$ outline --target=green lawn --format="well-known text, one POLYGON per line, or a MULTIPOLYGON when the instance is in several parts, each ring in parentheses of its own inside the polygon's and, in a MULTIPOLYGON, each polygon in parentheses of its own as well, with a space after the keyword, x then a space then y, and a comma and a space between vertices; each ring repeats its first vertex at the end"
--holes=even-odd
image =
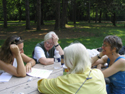
MULTIPOLYGON (((67 46, 71 43, 75 41, 78 41, 84 44, 87 48, 91 49, 100 47, 102 44, 104 37, 108 35, 116 35, 120 37, 121 37, 122 41, 123 41, 123 45, 125 45, 125 29, 124 24, 117 24, 117 27, 112 26, 112 23, 106 22, 100 23, 102 24, 98 23, 96 23, 92 22, 94 23, 81 22, 77 22, 76 27, 75 29, 72 22, 70 22, 66 25, 66 27, 70 27, 74 28, 72 29, 73 31, 71 32, 67 32, 67 34, 69 34, 75 32, 84 32, 89 35, 85 36, 83 36, 78 38, 64 39, 60 39, 59 42, 62 47, 63 48, 67 46)), ((33 50, 36 44, 42 40, 38 39, 31 39, 30 40, 26 40, 24 41, 25 45, 24 48, 25 54, 26 54, 31 57, 32 53, 33 50)), ((45 22, 45 24, 46 26, 54 23, 54 21, 50 22, 45 22)), ((0 47, 3 44, 4 40, 1 40, 0 38, 0 47)), ((22 24, 19 25, 23 25, 25 24, 23 21, 22 24)), ((11 30, 10 29, 6 29, 6 31, 7 33, 7 30, 11 30)), ((11 24, 12 25, 11 28, 12 28, 13 25, 11 24)), ((1 29, 2 25, 0 27, 1 29)), ((1 23, 2 24, 2 22, 0 22, 1 23)), ((13 23, 15 23, 14 21, 13 23)), ((15 24, 14 25, 15 27, 15 24)))

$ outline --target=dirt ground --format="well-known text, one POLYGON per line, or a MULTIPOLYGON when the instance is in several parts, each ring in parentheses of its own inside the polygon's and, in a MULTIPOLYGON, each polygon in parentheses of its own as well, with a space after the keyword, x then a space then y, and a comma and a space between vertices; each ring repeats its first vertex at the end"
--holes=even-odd
POLYGON ((41 26, 41 31, 36 31, 36 27, 34 26, 32 26, 30 30, 25 30, 25 26, 13 26, 9 27, 9 25, 7 29, 5 29, 0 27, 0 39, 6 39, 8 36, 15 35, 21 36, 24 40, 31 39, 43 39, 44 35, 50 31, 52 31, 56 32, 56 33, 59 37, 60 39, 71 38, 77 38, 83 36, 89 36, 87 35, 91 36, 85 32, 79 32, 79 30, 75 30, 78 28, 71 27, 73 28, 68 28, 68 27, 65 29, 63 29, 59 31, 54 31, 54 26, 52 25, 49 26, 41 26))

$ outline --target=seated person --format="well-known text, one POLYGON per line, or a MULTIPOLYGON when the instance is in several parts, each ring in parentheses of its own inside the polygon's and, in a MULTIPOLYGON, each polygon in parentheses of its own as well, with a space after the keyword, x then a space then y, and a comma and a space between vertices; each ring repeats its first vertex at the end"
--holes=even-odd
POLYGON ((104 38, 102 47, 103 51, 101 53, 94 57, 92 57, 92 61, 93 65, 98 65, 98 67, 101 71, 102 64, 107 63, 108 63, 108 65, 106 69, 102 70, 102 72, 105 78, 109 78, 110 82, 107 86, 106 89, 107 87, 107 93, 110 94, 124 94, 125 92, 125 57, 121 56, 119 53, 119 52, 122 47, 122 42, 121 38, 118 37, 114 35, 109 35, 104 38))
POLYGON ((41 42, 37 44, 33 52, 33 58, 37 61, 35 62, 40 63, 44 65, 53 64, 54 62, 54 56, 56 53, 56 51, 59 51, 60 56, 61 55, 65 54, 64 53, 61 47, 58 42, 59 39, 55 32, 52 31, 48 33, 44 36, 44 41, 41 42))
POLYGON ((84 45, 80 43, 76 43, 69 45, 70 46, 64 48, 64 63, 69 70, 69 73, 65 75, 57 77, 58 78, 48 79, 40 79, 38 82, 38 89, 40 93, 51 94, 77 94, 75 93, 82 94, 107 94, 106 91, 106 85, 104 79, 104 77, 102 73, 99 69, 91 69, 91 60, 87 51, 84 45))
POLYGON ((4 71, 9 73, 13 75, 18 77, 22 77, 26 76, 26 72, 28 72, 32 69, 30 68, 35 65, 35 63, 34 59, 31 58, 24 54, 23 48, 24 46, 23 40, 21 39, 22 38, 16 35, 14 35, 9 37, 5 40, 5 41, 3 45, 1 46, 0 51, 0 73, 4 72, 4 71), (24 62, 26 63, 26 67, 25 68, 24 62))

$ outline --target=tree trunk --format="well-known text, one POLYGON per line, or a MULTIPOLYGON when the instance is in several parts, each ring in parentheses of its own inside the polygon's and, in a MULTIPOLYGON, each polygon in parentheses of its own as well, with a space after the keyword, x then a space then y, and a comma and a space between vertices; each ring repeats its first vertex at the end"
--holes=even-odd
POLYGON ((63 3, 62 14, 60 26, 61 28, 65 28, 66 21, 67 17, 67 9, 68 1, 67 0, 63 0, 62 3, 63 3))
POLYGON ((111 19, 111 21, 115 27, 116 25, 116 14, 114 12, 113 15, 111 19))
POLYGON ((36 0, 33 0, 33 4, 34 8, 33 12, 34 16, 34 23, 38 22, 37 21, 37 14, 36 11, 37 13, 36 5, 37 7, 36 3, 37 5, 36 0))
POLYGON ((88 23, 90 23, 90 0, 89 0, 88 7, 88 23))
POLYGON ((100 24, 101 22, 102 10, 100 10, 99 21, 100 24))
POLYGON ((98 7, 96 7, 96 12, 95 23, 97 23, 98 19, 98 7))
POLYGON ((55 28, 53 29, 58 30, 60 29, 60 0, 57 0, 55 6, 56 4, 56 7, 55 12, 56 10, 55 17, 56 17, 55 20, 55 28))
POLYGON ((41 0, 37 0, 37 30, 41 30, 41 0))
POLYGON ((29 30, 30 28, 30 20, 29 7, 29 0, 26 0, 26 29, 29 30))
POLYGON ((6 4, 6 0, 3 0, 3 9, 4 15, 3 13, 4 19, 4 28, 7 28, 7 11, 6 4))
POLYGON ((19 13, 19 22, 21 22, 22 15, 21 4, 22 3, 18 3, 17 5, 19 13))
POLYGON ((73 15, 74 23, 74 27, 76 27, 76 1, 74 0, 74 8, 73 6, 74 10, 74 17, 73 15))
POLYGON ((76 1, 75 0, 71 0, 71 4, 72 12, 72 18, 74 25, 75 28, 76 26, 76 1))
POLYGON ((43 15, 43 10, 44 0, 41 0, 41 25, 44 25, 43 18, 44 18, 43 15))
POLYGON ((73 21, 74 17, 74 13, 73 8, 74 0, 71 0, 71 21, 73 21))

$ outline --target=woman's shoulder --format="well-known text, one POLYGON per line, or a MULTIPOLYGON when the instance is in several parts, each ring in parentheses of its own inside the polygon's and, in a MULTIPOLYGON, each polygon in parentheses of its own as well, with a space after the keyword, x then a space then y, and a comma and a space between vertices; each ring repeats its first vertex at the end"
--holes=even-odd
POLYGON ((125 59, 125 55, 120 55, 120 57, 125 59))

